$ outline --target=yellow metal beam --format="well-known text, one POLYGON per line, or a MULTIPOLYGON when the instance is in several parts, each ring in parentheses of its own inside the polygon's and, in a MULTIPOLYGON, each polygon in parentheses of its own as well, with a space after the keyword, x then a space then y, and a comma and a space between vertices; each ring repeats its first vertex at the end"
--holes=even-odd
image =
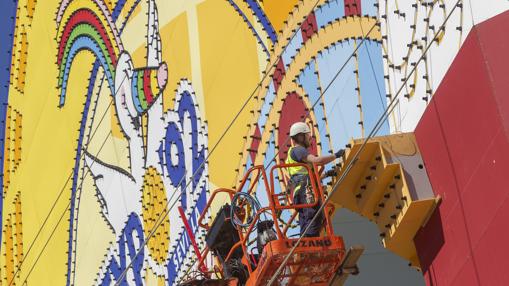
POLYGON ((336 206, 347 208, 367 218, 377 224, 384 246, 398 255, 410 261, 413 266, 420 267, 413 239, 418 231, 425 223, 437 204, 437 200, 433 197, 431 189, 413 133, 407 133, 373 138, 368 141, 362 150, 363 139, 352 140, 346 153, 345 162, 339 172, 336 181, 346 172, 346 167, 354 160, 355 154, 360 154, 341 183, 337 185, 331 200, 336 206))

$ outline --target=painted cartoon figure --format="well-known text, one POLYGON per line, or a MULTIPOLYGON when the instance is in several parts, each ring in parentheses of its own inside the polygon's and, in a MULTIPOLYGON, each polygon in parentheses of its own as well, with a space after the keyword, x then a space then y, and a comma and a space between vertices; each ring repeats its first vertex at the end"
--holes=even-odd
MULTIPOLYGON (((57 14, 59 49, 57 62, 60 66, 59 82, 61 108, 65 103, 66 89, 71 65, 74 58, 80 51, 87 50, 93 53, 103 69, 112 95, 117 118, 124 136, 128 141, 130 169, 126 170, 108 164, 86 150, 83 151, 84 161, 93 178, 102 214, 117 238, 116 245, 111 246, 96 283, 106 285, 119 279, 129 263, 133 261, 133 266, 123 281, 134 281, 137 285, 142 282, 142 276, 147 267, 163 281, 173 281, 187 256, 186 233, 181 230, 181 219, 170 224, 169 217, 179 217, 177 208, 170 205, 180 201, 180 206, 185 209, 194 231, 198 228, 194 220, 204 207, 208 187, 206 157, 207 131, 201 119, 191 84, 186 80, 180 80, 176 92, 174 110, 163 111, 163 92, 168 82, 168 67, 161 59, 161 41, 158 24, 157 8, 154 0, 148 0, 147 59, 146 67, 134 68, 130 54, 125 51, 111 16, 102 0, 63 1, 57 14), (142 125, 142 116, 147 118, 146 129, 142 125)), ((71 218, 71 236, 74 229, 71 218)))

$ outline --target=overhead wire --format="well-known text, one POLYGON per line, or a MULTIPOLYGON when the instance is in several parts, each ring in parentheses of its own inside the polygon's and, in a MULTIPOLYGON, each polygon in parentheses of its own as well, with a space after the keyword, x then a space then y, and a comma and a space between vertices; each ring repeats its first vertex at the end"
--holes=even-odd
MULTIPOLYGON (((27 252, 18 266, 12 280, 7 284, 10 286, 15 279, 16 275, 20 270, 30 251, 41 233, 54 209, 62 194, 70 180, 74 174, 74 168, 72 172, 71 172, 54 202, 43 223, 40 227, 27 252)), ((113 95, 100 120, 91 136, 88 134, 87 142, 89 143, 94 137, 102 122, 112 105, 115 97, 119 90, 117 90, 113 95)), ((99 90, 97 94, 99 97, 105 77, 104 73, 100 81, 99 90)), ((141 0, 137 0, 126 15, 130 15, 139 2, 141 0)), ((127 22, 129 16, 127 16, 121 26, 120 33, 122 33, 124 29, 127 22)), ((85 153, 88 149, 88 144, 87 146, 77 160, 82 160, 85 153)), ((127 77, 127 72, 120 82, 120 87, 127 77)), ((171 32, 169 37, 173 36, 174 32, 171 32)), ((82 172, 82 180, 85 176, 82 172)), ((57 222, 57 227, 61 220, 61 219, 57 222)), ((74 261, 71 262, 74 263, 74 270, 76 265, 74 261)), ((95 118, 95 116, 92 117, 95 118)))
MULTIPOLYGON (((381 89, 380 89, 373 63, 371 57, 369 50, 365 45, 366 49, 366 51, 369 59, 371 70, 377 86, 377 89, 380 99, 382 98, 381 89)), ((398 156, 394 156, 394 157, 397 161, 401 163, 401 161, 398 156)), ((364 29, 363 31, 362 25, 360 25, 361 33, 364 34, 364 29)), ((400 197, 397 193, 396 195, 397 199, 400 199, 400 197)), ((390 151, 392 155, 393 154, 392 149, 390 151)), ((392 109, 389 113, 390 114, 392 113, 392 109)), ((381 107, 383 108, 383 101, 381 107)), ((381 128, 382 124, 381 126, 378 128, 381 128)), ((377 132, 374 133, 377 134, 377 132)), ((394 104, 394 106, 393 109, 395 106, 394 104)))
MULTIPOLYGON (((403 89, 403 88, 400 88, 396 95, 391 101, 384 113, 387 114, 391 114, 395 107, 397 106, 393 103, 395 103, 399 101, 397 98, 403 89)), ((387 118, 382 115, 378 122, 375 126, 370 134, 376 134, 382 126, 379 122, 384 122, 387 118)), ((407 77, 404 82, 402 86, 403 87, 406 83, 415 70, 415 66, 407 77)), ((324 91, 323 93, 325 93, 335 79, 339 74, 341 72, 341 68, 340 70, 336 75, 329 85, 324 91)), ((266 169, 271 163, 275 161, 275 158, 277 158, 277 153, 274 157, 265 168, 266 169)), ((373 72, 374 70, 371 58, 368 50, 368 55, 370 58, 370 60, 372 67, 373 72)), ((416 65, 422 60, 422 56, 418 61, 416 65)), ((378 92, 380 93, 378 82, 377 81, 378 92)), ((424 53, 425 54, 429 48, 429 45, 424 53)), ((435 40, 437 35, 435 35, 435 37, 433 41, 432 42, 435 40)), ((358 45, 359 48, 362 44, 362 43, 358 45)), ((447 19, 444 23, 444 26, 447 21, 447 19)), ((364 38, 364 40, 367 36, 367 34, 364 38)), ((370 33, 369 31, 368 34, 370 33)), ((355 50, 354 53, 356 52, 355 50)), ((288 142, 288 137, 287 140, 288 142)))
POLYGON ((354 155, 351 161, 346 166, 344 171, 340 177, 335 183, 330 194, 324 201, 317 212, 314 216, 297 241, 285 257, 276 271, 272 276, 268 283, 269 286, 273 284, 287 263, 289 259, 293 254, 295 250, 304 236, 308 231, 313 222, 317 219, 318 215, 322 212, 325 206, 330 200, 335 192, 337 192, 337 186, 343 182, 353 166, 357 161, 360 154, 365 147, 369 139, 373 137, 382 125, 382 124, 387 118, 390 113, 389 112, 393 109, 398 98, 412 74, 413 74, 431 46, 436 40, 440 32, 445 29, 445 25, 455 10, 461 0, 458 0, 440 27, 430 43, 426 48, 421 56, 417 61, 410 72, 404 80, 396 94, 391 100, 384 113, 379 119, 369 134, 364 140, 360 147, 354 155))
MULTIPOLYGON (((21 284, 22 286, 23 284, 24 286, 38 262, 43 253, 57 229, 60 223, 69 209, 70 205, 76 194, 75 192, 69 201, 69 202, 67 206, 62 213, 60 217, 55 226, 51 232, 42 249, 39 253, 35 261, 29 271, 27 275, 21 284)), ((105 144, 112 133, 111 130, 107 135, 100 148, 96 155, 98 155, 102 150, 105 144)), ((82 182, 81 180, 80 188, 81 188, 84 182, 84 177, 86 177, 86 175, 90 173, 90 169, 84 176, 82 182)), ((93 161, 90 167, 96 162, 97 161, 93 161)))
MULTIPOLYGON (((72 284, 75 285, 76 271, 76 260, 78 253, 78 232, 79 234, 78 226, 79 226, 77 222, 79 218, 80 210, 79 206, 81 201, 81 195, 84 188, 80 187, 76 197, 76 213, 74 217, 76 222, 76 228, 68 230, 73 232, 74 241, 73 252, 74 256, 69 263, 72 263, 73 271, 72 269, 73 276, 73 280, 72 284)), ((99 99, 103 86, 105 76, 104 72, 99 84, 99 89, 97 93, 92 113, 90 117, 91 118, 90 127, 94 126, 95 116, 97 110, 97 106, 99 99)), ((91 139, 92 128, 89 129, 87 136, 87 141, 84 149, 87 150, 92 138, 91 139)), ((86 173, 86 168, 81 168, 80 180, 84 180, 86 173)), ((105 111, 100 120, 97 127, 101 124, 107 111, 105 111)), ((110 108, 113 102, 112 98, 106 109, 110 108)), ((96 128, 93 133, 94 135, 98 129, 96 128)))
MULTIPOLYGON (((383 106, 386 101, 386 99, 384 102, 381 92, 381 88, 377 78, 372 59, 370 54, 369 49, 365 44, 364 47, 368 56, 369 61, 374 80, 377 88, 377 92, 379 96, 380 101, 382 105, 380 106, 383 106)), ((362 26, 362 24, 359 20, 359 24, 361 32, 364 36, 364 30, 362 26)))
MULTIPOLYGON (((353 72, 346 80, 341 92, 340 91, 340 96, 337 97, 330 108, 328 112, 324 113, 327 114, 331 114, 334 110, 341 99, 341 95, 345 93, 344 92, 348 84, 353 77, 353 72)), ((345 131, 346 132, 348 137, 350 137, 350 132, 347 127, 342 113, 340 109, 339 111, 339 118, 345 131)))
MULTIPOLYGON (((389 91, 388 96, 392 96, 392 86, 397 87, 396 79, 395 66, 394 60, 395 60, 393 44, 392 37, 387 37, 387 48, 382 42, 382 46, 384 50, 388 49, 387 54, 387 76, 389 76, 392 71, 392 85, 389 78, 387 79, 388 87, 389 91), (394 65, 391 69, 390 65, 391 61, 394 65), (389 52, 391 56, 389 59, 389 52)), ((401 132, 401 113, 398 107, 398 118, 393 114, 392 118, 394 125, 394 130, 397 132, 401 132)), ((385 11, 386 19, 385 23, 386 29, 386 36, 391 33, 391 26, 389 21, 390 17, 386 17, 389 13, 388 9, 389 1, 385 0, 385 11)), ((396 0, 396 10, 399 10, 398 6, 398 2, 396 0)))
MULTIPOLYGON (((323 90, 321 96, 316 99, 311 108, 310 107, 303 119, 303 122, 309 116, 311 112, 314 108, 320 101, 322 96, 326 93, 336 80, 347 65, 350 60, 354 57, 358 50, 364 43, 368 38, 368 37, 377 25, 379 23, 375 23, 369 30, 367 34, 363 37, 360 43, 355 47, 353 51, 345 61, 328 84, 323 90)), ((266 166, 264 164, 264 170, 267 170, 274 161, 275 163, 281 149, 279 149, 272 158, 266 166)), ((288 134, 283 144, 283 146, 287 144, 291 138, 288 134)), ((193 263, 186 273, 188 273, 194 264, 193 263)))
MULTIPOLYGON (((74 174, 74 169, 73 169, 66 180, 62 188, 59 192, 52 205, 42 224, 39 228, 27 251, 18 265, 12 279, 8 283, 9 286, 14 282, 16 276, 21 269, 22 266, 26 260, 32 249, 35 243, 38 239, 49 219, 62 195, 66 189, 67 185, 73 176, 74 174)), ((91 135, 89 140, 91 140, 95 135, 99 127, 104 119, 106 114, 108 113, 109 109, 112 105, 114 96, 113 96, 104 113, 98 123, 97 127, 91 135)), ((80 161, 83 157, 85 152, 83 152, 78 159, 80 161)), ((127 74, 122 80, 120 84, 121 85, 127 77, 127 74)), ((104 75, 102 79, 104 80, 104 75)))
MULTIPOLYGON (((324 88, 322 92, 322 96, 326 93, 348 64, 348 63, 354 56, 367 39, 368 37, 377 25, 375 22, 369 30, 367 35, 362 38, 361 42, 355 47, 353 51, 333 77, 326 87, 324 88)), ((320 100, 320 96, 313 104, 304 117, 304 120, 309 116, 311 112, 316 106, 319 102, 320 100)), ((273 163, 271 162, 276 162, 277 155, 279 154, 279 149, 278 151, 274 157, 270 160, 268 165, 264 168, 266 169, 273 163)), ((285 140, 282 146, 287 145, 291 137, 288 135, 285 140)))

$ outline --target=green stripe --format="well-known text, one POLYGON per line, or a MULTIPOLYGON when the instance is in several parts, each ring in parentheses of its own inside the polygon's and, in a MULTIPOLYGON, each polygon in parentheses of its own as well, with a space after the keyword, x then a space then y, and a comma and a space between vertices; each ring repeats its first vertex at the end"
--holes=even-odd
POLYGON ((65 47, 64 54, 62 58, 62 62, 60 67, 59 84, 60 85, 62 84, 64 73, 63 67, 65 67, 65 61, 67 60, 68 54, 74 42, 78 37, 83 36, 87 36, 94 40, 98 45, 102 52, 107 62, 111 75, 114 76, 114 68, 107 48, 105 43, 101 37, 98 31, 91 25, 87 23, 83 23, 76 26, 72 31, 69 37, 65 47))
POLYGON ((140 101, 141 107, 142 105, 143 110, 146 110, 148 106, 145 96, 143 88, 143 77, 144 71, 142 70, 141 69, 138 73, 137 83, 138 89, 138 97, 140 101))

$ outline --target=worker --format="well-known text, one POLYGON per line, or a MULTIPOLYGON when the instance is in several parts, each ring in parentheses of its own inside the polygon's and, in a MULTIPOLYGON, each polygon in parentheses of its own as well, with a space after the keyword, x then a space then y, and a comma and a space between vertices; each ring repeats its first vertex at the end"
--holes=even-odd
MULTIPOLYGON (((308 149, 311 145, 310 139, 311 135, 311 131, 307 124, 303 122, 295 122, 290 129, 290 135, 293 145, 288 151, 288 155, 286 161, 287 164, 298 163, 325 165, 344 155, 344 150, 342 149, 331 155, 316 156, 309 153, 308 149)), ((288 171, 290 175, 289 188, 294 190, 293 204, 309 204, 314 203, 314 194, 310 185, 310 181, 308 172, 306 168, 302 166, 297 166, 293 167, 289 167, 288 171)), ((299 214, 299 219, 300 233, 305 237, 315 237, 320 236, 320 232, 323 224, 323 212, 320 213, 310 226, 308 231, 304 234, 303 233, 319 210, 321 204, 317 204, 314 208, 302 208, 297 210, 299 214)))

